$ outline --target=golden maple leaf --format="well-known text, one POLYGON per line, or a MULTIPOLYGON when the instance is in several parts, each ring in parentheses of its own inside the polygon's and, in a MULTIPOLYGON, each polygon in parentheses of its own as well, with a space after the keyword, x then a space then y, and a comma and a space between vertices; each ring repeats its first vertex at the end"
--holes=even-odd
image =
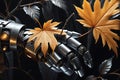
POLYGON ((82 7, 83 8, 80 8, 76 6, 75 7, 79 15, 82 19, 76 20, 79 22, 85 26, 83 27, 93 28, 93 35, 96 42, 97 42, 100 36, 101 36, 102 41, 103 45, 104 46, 105 46, 106 42, 110 50, 111 48, 116 54, 116 56, 118 52, 117 49, 118 46, 115 40, 113 39, 120 40, 120 37, 118 35, 111 31, 112 30, 120 30, 120 20, 116 19, 111 19, 113 20, 108 19, 111 18, 109 17, 117 13, 119 13, 119 9, 117 9, 119 2, 119 0, 105 0, 103 7, 101 9, 101 5, 100 0, 95 0, 95 1, 93 8, 94 8, 93 12, 90 4, 87 0, 84 0, 82 7))
POLYGON ((49 44, 51 49, 53 50, 51 51, 54 51, 56 46, 57 46, 57 41, 55 37, 54 38, 54 34, 59 34, 62 32, 60 31, 62 30, 53 28, 61 23, 57 22, 52 22, 52 20, 49 20, 43 24, 43 28, 40 28, 38 27, 33 30, 31 30, 29 31, 33 33, 28 40, 28 42, 33 41, 31 40, 35 40, 34 43, 34 48, 35 52, 36 50, 40 45, 41 47, 41 51, 43 52, 44 56, 46 56, 48 49, 48 44, 49 44))

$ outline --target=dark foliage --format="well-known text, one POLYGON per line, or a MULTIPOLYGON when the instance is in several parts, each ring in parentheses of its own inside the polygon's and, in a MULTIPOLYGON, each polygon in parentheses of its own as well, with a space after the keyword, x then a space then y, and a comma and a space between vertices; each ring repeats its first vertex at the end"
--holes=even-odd
MULTIPOLYGON (((78 75, 74 74, 72 76, 68 76, 62 73, 57 73, 49 69, 45 66, 39 67, 39 61, 38 63, 35 61, 27 57, 21 51, 21 56, 15 55, 20 53, 15 53, 14 57, 16 57, 10 61, 14 61, 14 65, 16 65, 12 68, 9 68, 9 65, 8 68, 2 73, 0 73, 0 80, 88 80, 94 80, 93 77, 96 78, 100 75, 99 72, 99 67, 102 62, 105 65, 103 61, 110 58, 114 56, 114 55, 113 51, 109 51, 108 47, 107 46, 103 47, 100 40, 99 40, 97 44, 94 44, 95 41, 94 40, 92 36, 93 34, 91 33, 87 36, 82 37, 79 39, 78 40, 86 46, 90 51, 91 57, 92 55, 93 64, 93 68, 87 68, 89 67, 84 64, 84 61, 81 62, 83 62, 82 65, 85 69, 85 76, 82 78, 81 79, 78 75), (89 78, 90 75, 92 75, 92 78, 90 79, 89 78), (9 78, 13 75, 12 79, 9 78)), ((75 31, 81 33, 81 34, 86 32, 88 29, 81 27, 83 26, 74 20, 77 18, 79 18, 75 9, 73 6, 73 4, 74 4, 81 7, 82 3, 83 0, 63 0, 65 3, 66 8, 62 7, 62 8, 53 4, 51 1, 44 2, 41 4, 36 4, 40 9, 40 14, 39 21, 42 23, 50 19, 54 19, 56 21, 60 21, 62 22, 61 26, 64 25, 66 18, 67 18, 74 12, 75 14, 69 21, 65 28, 69 30, 75 31)), ((120 75, 112 74, 112 72, 116 71, 116 73, 120 73, 120 55, 117 56, 119 57, 114 57, 112 61, 112 67, 108 73, 109 74, 102 75, 102 77, 105 77, 102 80, 107 80, 105 79, 112 80, 120 80, 120 75), (118 71, 115 70, 119 69, 118 70, 118 71)), ((18 8, 20 9, 13 13, 19 20, 29 28, 34 28, 34 26, 38 26, 37 25, 31 17, 26 14, 25 13, 22 8, 18 8)), ((15 8, 19 1, 20 0, 5 0, 8 2, 9 6, 9 11, 10 11, 15 8)), ((0 13, 1 13, 6 16, 7 14, 5 10, 6 10, 5 3, 4 5, 4 0, 0 0, 0 13)), ((23 0, 22 4, 30 3, 38 0, 23 0)), ((4 56, 5 65, 7 66, 7 63, 10 62, 6 60, 6 56, 4 54, 0 53, 3 57, 4 56)), ((94 2, 94 0, 89 0, 91 4, 92 6, 94 2)), ((116 32, 119 36, 120 35, 120 31, 116 32)), ((120 54, 120 49, 118 49, 118 54, 120 54)), ((101 0, 101 5, 104 1, 105 0, 101 0)), ((120 42, 118 42, 119 48, 120 46, 120 42)), ((13 19, 15 18, 11 17, 9 18, 13 19)), ((102 79, 98 78, 98 80, 100 80, 102 79)), ((86 56, 89 57, 89 55, 86 56)))

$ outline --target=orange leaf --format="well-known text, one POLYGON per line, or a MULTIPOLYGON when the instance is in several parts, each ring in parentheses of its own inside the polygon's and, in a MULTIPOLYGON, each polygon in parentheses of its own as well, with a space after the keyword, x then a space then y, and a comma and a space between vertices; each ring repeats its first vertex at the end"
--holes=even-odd
POLYGON ((93 8, 94 8, 93 12, 89 2, 86 0, 84 0, 83 3, 83 9, 76 6, 75 7, 79 15, 82 19, 78 20, 76 20, 85 26, 83 27, 93 28, 93 35, 96 42, 97 42, 100 36, 101 36, 103 45, 104 47, 106 43, 107 44, 110 50, 111 48, 116 54, 117 56, 118 51, 117 53, 117 48, 118 46, 115 40, 113 39, 120 40, 120 37, 115 33, 110 30, 120 30, 120 20, 116 19, 112 20, 108 19, 111 18, 109 17, 119 12, 117 8, 119 3, 119 0, 105 0, 103 7, 101 9, 101 5, 100 0, 95 0, 93 8))
POLYGON ((48 20, 48 21, 44 23, 43 28, 44 29, 38 28, 33 29, 35 30, 31 30, 29 31, 33 33, 28 40, 29 43, 30 41, 34 40, 34 48, 35 52, 40 46, 41 48, 42 53, 43 51, 44 56, 46 56, 48 49, 49 46, 52 50, 53 51, 54 51, 58 43, 57 42, 56 37, 55 39, 54 34, 60 34, 62 30, 53 28, 61 23, 57 22, 52 22, 52 20, 48 20))

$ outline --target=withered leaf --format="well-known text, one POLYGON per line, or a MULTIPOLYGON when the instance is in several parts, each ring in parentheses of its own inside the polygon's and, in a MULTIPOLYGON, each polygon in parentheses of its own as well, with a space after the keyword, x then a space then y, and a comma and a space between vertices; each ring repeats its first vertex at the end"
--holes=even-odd
POLYGON ((58 44, 56 39, 54 35, 54 34, 58 34, 58 35, 62 32, 60 31, 62 30, 53 28, 61 23, 57 22, 52 22, 52 20, 48 20, 48 21, 44 23, 43 28, 40 28, 38 27, 33 30, 31 30, 29 31, 33 33, 28 40, 28 42, 33 41, 31 40, 35 40, 34 43, 34 48, 35 52, 36 50, 41 44, 41 51, 43 52, 44 56, 46 56, 48 49, 49 46, 47 45, 49 44, 51 49, 53 50, 51 51, 54 51, 57 45, 58 44))
POLYGON ((93 28, 93 35, 96 42, 97 42, 100 36, 101 36, 103 45, 104 47, 106 43, 111 51, 111 48, 116 54, 116 56, 118 52, 117 49, 118 46, 115 40, 113 39, 120 40, 120 37, 115 33, 110 30, 120 30, 120 20, 116 19, 114 19, 110 20, 109 18, 113 15, 119 12, 120 12, 117 8, 119 3, 119 0, 105 0, 103 7, 101 9, 102 4, 101 6, 100 0, 95 0, 94 7, 93 5, 94 10, 92 10, 90 3, 86 0, 84 0, 83 3, 82 8, 80 8, 76 6, 75 7, 79 15, 82 19, 76 20, 79 22, 85 26, 83 27, 93 28))

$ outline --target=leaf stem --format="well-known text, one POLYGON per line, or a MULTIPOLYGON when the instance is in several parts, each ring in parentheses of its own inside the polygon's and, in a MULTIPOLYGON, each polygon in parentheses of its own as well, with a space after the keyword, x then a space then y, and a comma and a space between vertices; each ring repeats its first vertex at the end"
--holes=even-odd
POLYGON ((111 73, 108 74, 112 75, 116 75, 120 77, 120 74, 118 73, 113 73, 115 72, 111 73))
POLYGON ((112 72, 113 73, 120 71, 120 68, 112 72))
POLYGON ((69 21, 72 17, 74 14, 75 16, 74 11, 66 20, 62 28, 62 30, 60 34, 61 36, 63 32, 63 30, 66 26, 69 21))
POLYGON ((41 29, 42 29, 42 25, 41 24, 38 20, 39 19, 35 18, 34 19, 38 24, 41 29))
POLYGON ((93 30, 91 28, 90 30, 83 34, 81 34, 79 38, 80 38, 88 34, 93 30))
POLYGON ((97 76, 99 77, 96 77, 96 80, 98 79, 102 80, 103 78, 101 76, 97 76))
POLYGON ((5 19, 9 18, 20 6, 22 2, 22 0, 20 0, 15 8, 11 11, 10 11, 5 19))
POLYGON ((9 14, 9 12, 8 5, 6 0, 4 0, 5 5, 6 9, 6 13, 9 14))
POLYGON ((20 5, 20 7, 28 6, 36 4, 42 4, 44 2, 42 1, 47 1, 49 0, 41 0, 39 1, 26 4, 20 5))

